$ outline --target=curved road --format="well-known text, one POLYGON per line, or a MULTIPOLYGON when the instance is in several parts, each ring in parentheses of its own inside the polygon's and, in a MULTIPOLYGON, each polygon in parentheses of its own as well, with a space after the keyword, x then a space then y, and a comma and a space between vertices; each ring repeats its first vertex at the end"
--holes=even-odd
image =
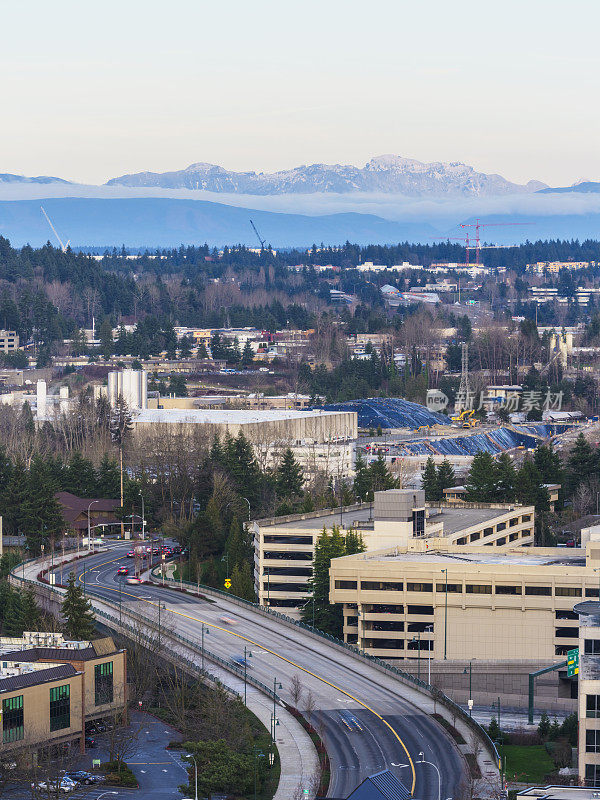
POLYGON ((159 597, 166 606, 161 612, 164 623, 183 635, 199 642, 202 622, 211 630, 205 641, 206 648, 224 658, 239 657, 247 645, 252 649, 251 670, 253 676, 272 687, 274 678, 282 683, 277 695, 291 703, 290 688, 293 675, 300 677, 305 696, 309 691, 314 699, 315 711, 311 721, 324 737, 331 764, 330 797, 346 797, 366 776, 387 768, 394 772, 419 800, 444 800, 455 796, 466 766, 454 743, 438 723, 417 706, 428 701, 393 678, 305 633, 225 600, 212 602, 147 584, 136 586, 121 582, 115 571, 121 566, 133 567, 133 560, 125 557, 130 544, 75 562, 76 573, 81 581, 84 570, 87 594, 118 602, 120 594, 123 605, 156 620, 159 597), (418 764, 420 758, 432 763, 418 764), (436 766, 442 779, 439 786, 436 766), (406 699, 409 694, 417 704, 406 699))

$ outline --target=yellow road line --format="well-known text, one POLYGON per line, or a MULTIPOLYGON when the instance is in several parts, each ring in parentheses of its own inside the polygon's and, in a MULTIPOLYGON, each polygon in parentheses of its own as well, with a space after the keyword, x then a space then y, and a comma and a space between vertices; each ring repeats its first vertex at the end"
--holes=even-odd
MULTIPOLYGON (((365 703, 348 692, 317 674, 248 637, 217 625, 173 609, 167 609, 172 613, 190 620, 200 622, 208 627, 218 630, 242 640, 262 649, 298 669, 308 674, 351 699, 371 713, 384 723, 400 744, 407 756, 412 774, 411 794, 415 793, 416 775, 414 764, 406 745, 392 726, 378 713, 365 703)), ((103 585, 102 588, 121 593, 156 607, 156 603, 149 600, 144 600, 138 596, 128 592, 124 592, 109 586, 103 585)), ((95 569, 120 560, 120 558, 116 558, 92 567, 95 569)), ((80 582, 83 573, 77 578, 80 582)))

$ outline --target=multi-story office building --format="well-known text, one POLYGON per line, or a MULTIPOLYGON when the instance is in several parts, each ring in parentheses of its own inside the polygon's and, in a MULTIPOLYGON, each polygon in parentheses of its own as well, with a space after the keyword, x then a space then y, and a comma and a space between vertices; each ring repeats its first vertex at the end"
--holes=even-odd
POLYGON ((510 537, 530 510, 515 508, 501 534, 505 545, 492 547, 480 540, 459 545, 442 540, 412 539, 406 544, 336 559, 331 563, 331 602, 344 603, 344 634, 346 641, 356 643, 371 655, 392 659, 414 658, 421 649, 429 652, 434 658, 503 660, 512 659, 553 660, 562 659, 568 650, 578 647, 578 618, 572 607, 578 598, 598 597, 598 570, 600 566, 600 549, 595 539, 589 540, 584 549, 517 547, 521 534, 511 542, 510 537))
POLYGON ((89 642, 66 642, 60 634, 26 633, 22 639, 0 639, 0 677, 1 729, 0 754, 43 744, 79 741, 80 747, 84 751, 85 722, 123 712, 126 707, 126 654, 124 650, 118 650, 110 637, 89 642))
POLYGON ((534 537, 534 508, 503 505, 463 504, 457 509, 447 502, 426 507, 423 490, 390 490, 376 493, 374 504, 365 503, 343 508, 255 521, 253 525, 255 556, 255 584, 260 604, 283 609, 292 616, 299 616, 301 607, 308 601, 308 581, 311 575, 315 544, 324 527, 340 526, 343 532, 359 530, 368 552, 383 548, 408 546, 409 541, 420 540, 428 547, 438 540, 445 544, 466 545, 476 543, 496 548, 531 545, 534 537))

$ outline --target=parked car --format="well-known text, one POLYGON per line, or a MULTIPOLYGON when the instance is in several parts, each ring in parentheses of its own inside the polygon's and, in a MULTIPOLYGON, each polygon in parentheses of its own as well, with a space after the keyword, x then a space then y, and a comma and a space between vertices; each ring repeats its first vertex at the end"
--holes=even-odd
POLYGON ((105 776, 91 773, 84 770, 69 770, 65 772, 65 777, 66 777, 78 783, 88 785, 105 782, 105 776))
POLYGON ((68 794, 74 791, 77 787, 77 783, 68 777, 64 777, 59 779, 49 779, 34 783, 31 784, 31 788, 39 791, 56 793, 55 792, 68 794))

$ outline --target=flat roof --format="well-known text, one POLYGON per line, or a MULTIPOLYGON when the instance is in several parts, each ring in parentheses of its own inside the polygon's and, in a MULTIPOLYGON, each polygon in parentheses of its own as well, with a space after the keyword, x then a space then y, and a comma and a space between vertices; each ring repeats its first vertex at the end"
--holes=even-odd
POLYGON ((309 411, 276 409, 260 410, 180 409, 145 409, 136 413, 133 417, 134 423, 184 423, 207 424, 242 424, 303 419, 337 415, 343 413, 357 413, 355 412, 313 410, 309 411))
POLYGON ((531 787, 527 789, 517 792, 517 797, 538 798, 547 798, 547 800, 590 800, 598 798, 599 791, 598 788, 594 788, 559 785, 549 785, 545 786, 531 787))
POLYGON ((473 526, 485 523, 504 515, 511 513, 511 508, 516 512, 516 507, 496 508, 471 508, 459 506, 453 508, 440 508, 441 513, 431 513, 437 511, 437 507, 429 508, 429 514, 427 521, 431 524, 442 522, 444 526, 444 535, 450 535, 469 528, 473 526))
MULTIPOLYGON (((458 506, 451 508, 442 508, 441 513, 437 513, 440 509, 436 506, 428 508, 430 515, 427 520, 431 524, 444 523, 444 535, 450 535, 475 525, 487 522, 509 513, 511 508, 515 509, 521 507, 491 508, 473 508, 458 506)), ((340 508, 332 512, 307 519, 295 520, 280 523, 275 519, 272 524, 277 527, 299 529, 322 529, 324 525, 329 527, 340 522, 340 508)), ((350 527, 356 522, 367 522, 374 519, 375 510, 367 506, 361 509, 353 510, 343 509, 342 517, 344 527, 350 527)))
POLYGON ((564 556, 560 550, 556 555, 550 554, 536 554, 529 548, 520 548, 495 554, 492 548, 479 547, 477 552, 449 552, 429 550, 422 552, 409 552, 394 554, 365 553, 360 555, 367 560, 408 562, 433 561, 456 566, 474 564, 497 566, 515 565, 522 566, 561 566, 582 567, 586 566, 585 556, 564 556))
MULTIPOLYGON (((293 520, 279 523, 275 517, 271 524, 279 528, 322 529, 324 525, 329 527, 333 524, 340 524, 340 508, 332 509, 329 513, 306 519, 293 520)), ((368 505, 366 508, 354 510, 346 510, 344 507, 342 515, 344 528, 350 526, 355 522, 367 522, 371 517, 371 510, 368 505)))

